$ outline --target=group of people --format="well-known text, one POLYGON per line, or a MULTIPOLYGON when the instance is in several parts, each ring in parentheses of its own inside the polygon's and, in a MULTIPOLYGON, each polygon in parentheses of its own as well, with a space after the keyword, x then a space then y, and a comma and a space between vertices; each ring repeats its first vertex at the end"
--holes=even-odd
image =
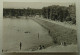
MULTIPOLYGON (((40 49, 45 49, 45 46, 43 45, 39 45, 39 48, 37 49, 42 50, 40 49)), ((22 43, 20 41, 20 51, 22 48, 22 43)))
POLYGON ((44 49, 45 49, 45 46, 43 45, 39 45, 39 50, 44 49))

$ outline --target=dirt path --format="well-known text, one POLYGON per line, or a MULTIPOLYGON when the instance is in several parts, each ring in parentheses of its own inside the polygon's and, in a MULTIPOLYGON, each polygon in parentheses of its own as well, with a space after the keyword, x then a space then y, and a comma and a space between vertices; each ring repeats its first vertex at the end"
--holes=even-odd
POLYGON ((76 25, 74 25, 64 22, 55 21, 48 19, 43 18, 41 17, 42 18, 38 17, 38 19, 44 20, 49 22, 57 24, 65 27, 77 30, 77 29, 76 25))

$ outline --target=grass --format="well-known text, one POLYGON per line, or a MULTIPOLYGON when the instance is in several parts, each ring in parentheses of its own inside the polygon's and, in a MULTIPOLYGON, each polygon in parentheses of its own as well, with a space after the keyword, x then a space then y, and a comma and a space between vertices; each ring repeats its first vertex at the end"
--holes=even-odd
MULTIPOLYGON (((66 42, 67 45, 69 45, 69 44, 77 44, 77 32, 76 32, 76 28, 70 27, 68 24, 67 27, 65 26, 66 24, 63 25, 59 25, 60 24, 60 22, 59 23, 54 21, 53 22, 51 20, 46 21, 46 19, 40 19, 40 18, 33 18, 34 21, 35 21, 51 32, 49 33, 50 34, 53 40, 53 43, 55 41, 57 42, 57 44, 60 44, 66 42), (57 23, 57 24, 56 23, 57 23), (69 28, 70 27, 70 28, 69 28)), ((62 24, 62 23, 61 23, 62 24)))

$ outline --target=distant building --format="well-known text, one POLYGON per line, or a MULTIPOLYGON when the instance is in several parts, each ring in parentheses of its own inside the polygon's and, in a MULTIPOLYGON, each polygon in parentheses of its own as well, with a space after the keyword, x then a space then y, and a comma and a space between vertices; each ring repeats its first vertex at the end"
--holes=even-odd
POLYGON ((37 13, 36 13, 35 17, 37 18, 41 17, 41 14, 37 13))

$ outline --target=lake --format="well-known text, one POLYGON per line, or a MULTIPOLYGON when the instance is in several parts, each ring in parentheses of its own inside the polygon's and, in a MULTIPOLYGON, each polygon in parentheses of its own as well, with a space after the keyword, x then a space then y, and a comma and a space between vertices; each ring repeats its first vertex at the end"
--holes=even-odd
POLYGON ((19 19, 15 18, 11 19, 12 18, 4 18, 3 21, 3 49, 6 53, 7 50, 7 52, 14 51, 14 52, 19 51, 33 51, 37 50, 37 48, 41 45, 45 46, 46 47, 50 46, 52 43, 52 39, 48 32, 48 30, 47 30, 39 24, 30 18, 25 19, 23 18, 19 19), (20 41, 22 45, 21 50, 20 49, 20 41))

